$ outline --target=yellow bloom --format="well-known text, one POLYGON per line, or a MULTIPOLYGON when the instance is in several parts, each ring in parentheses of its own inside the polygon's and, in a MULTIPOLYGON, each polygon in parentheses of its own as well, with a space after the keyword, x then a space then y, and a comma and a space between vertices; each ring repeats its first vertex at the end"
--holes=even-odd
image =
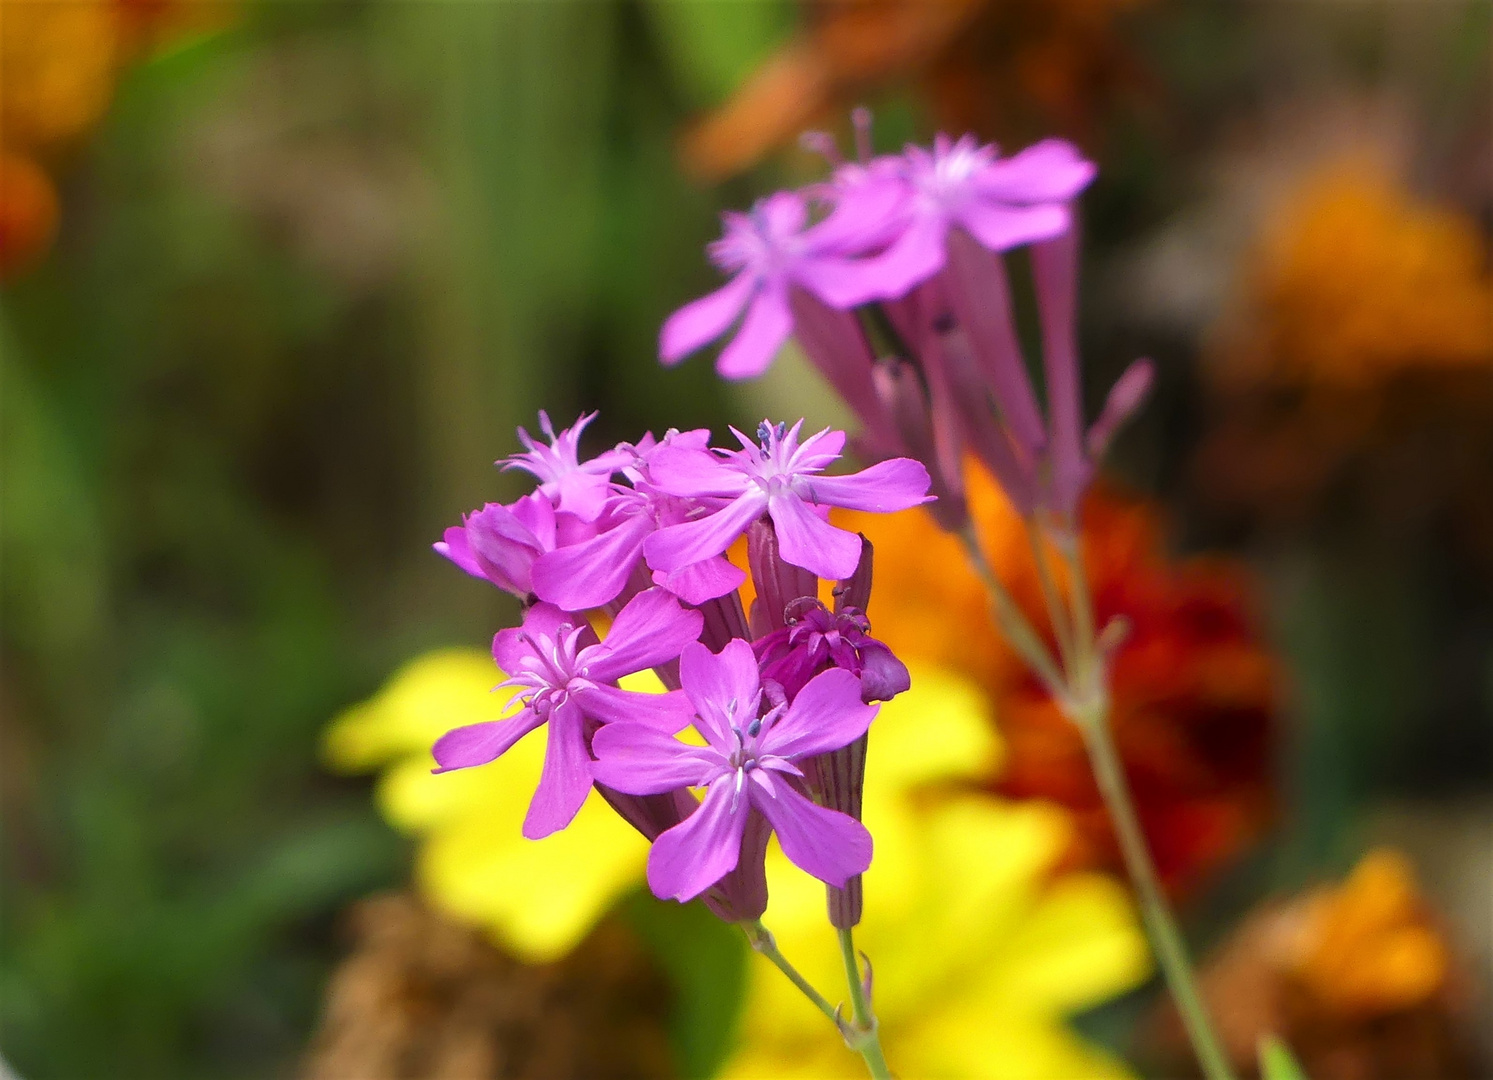
MULTIPOLYGON (((374 698, 341 714, 326 735, 325 753, 331 766, 345 772, 383 771, 376 792, 384 816, 400 831, 420 838, 415 875, 422 892, 434 906, 461 920, 484 927, 495 941, 528 962, 546 962, 569 953, 620 896, 641 881, 648 844, 593 792, 570 827, 539 842, 521 836, 523 816, 539 778, 545 745, 543 732, 528 736, 495 762, 478 768, 432 776, 431 744, 449 728, 498 718, 507 710, 512 691, 491 689, 502 678, 487 654, 470 649, 430 653, 402 667, 374 698)), ((647 690, 651 675, 623 680, 630 689, 647 690)))
MULTIPOLYGON (((865 919, 855 938, 875 964, 875 998, 885 1049, 894 1070, 904 1080, 944 1077, 1087 1080, 1128 1075, 1123 1065, 1082 1041, 1063 1022, 1064 1016, 1136 985, 1149 971, 1148 953, 1127 895, 1116 881, 1093 873, 1050 877, 1069 840, 1069 820, 1060 809, 1039 803, 1009 803, 980 794, 937 792, 930 785, 985 776, 996 752, 982 700, 973 686, 941 671, 913 668, 913 691, 882 708, 871 740, 863 814, 877 846, 865 883, 865 919)), ((738 1051, 723 1072, 728 1079, 862 1077, 865 1069, 819 1013, 766 961, 752 964, 738 1051)), ((776 849, 769 856, 771 903, 765 919, 784 953, 832 1000, 844 998, 844 974, 834 933, 825 919, 823 886, 791 868, 776 849)))

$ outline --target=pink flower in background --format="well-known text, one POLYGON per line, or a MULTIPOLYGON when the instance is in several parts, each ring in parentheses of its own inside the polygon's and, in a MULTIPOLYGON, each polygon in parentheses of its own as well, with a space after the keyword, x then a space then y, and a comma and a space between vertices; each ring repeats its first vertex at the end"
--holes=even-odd
POLYGON ((736 451, 658 451, 651 460, 652 481, 661 491, 683 498, 716 498, 729 500, 723 508, 703 517, 661 529, 646 540, 644 548, 650 567, 667 573, 722 553, 759 517, 767 514, 775 525, 781 558, 826 579, 843 579, 853 574, 862 552, 859 537, 830 525, 825 518, 829 506, 889 513, 927 502, 930 479, 925 466, 908 458, 890 458, 856 474, 822 476, 823 470, 838 459, 846 438, 843 432, 825 429, 799 443, 802 419, 790 429, 764 421, 759 428, 760 445, 732 428, 743 449, 736 451))
POLYGON ((738 331, 717 359, 716 371, 726 379, 743 379, 762 375, 792 331, 793 319, 789 306, 790 289, 795 285, 821 295, 847 267, 837 245, 821 239, 813 228, 807 228, 808 214, 805 198, 797 192, 780 192, 758 202, 748 214, 729 212, 723 215, 724 235, 710 246, 711 260, 724 272, 735 274, 725 286, 677 310, 664 322, 659 339, 660 358, 666 365, 676 364, 691 353, 723 335, 745 313, 738 331))
MULTIPOLYGON (((837 236, 856 230, 885 242, 885 250, 832 279, 824 299, 840 307, 900 297, 941 270, 947 259, 945 242, 950 229, 962 228, 989 251, 1004 251, 1023 244, 1049 239, 1068 229, 1072 221, 1066 203, 1088 185, 1097 171, 1069 142, 1047 139, 1003 160, 993 145, 981 145, 969 134, 955 141, 939 134, 932 150, 910 145, 901 157, 902 169, 879 171, 880 182, 896 188, 899 198, 878 201, 862 194, 839 205, 822 227, 837 236)), ((862 192, 874 184, 875 179, 859 186, 862 192)))
POLYGON ((675 732, 688 723, 692 711, 680 693, 650 694, 621 690, 614 683, 624 676, 674 660, 702 632, 703 616, 682 608, 675 598, 662 590, 651 589, 639 594, 618 614, 605 641, 598 643, 589 625, 550 604, 538 603, 528 611, 522 626, 498 632, 492 652, 499 668, 510 677, 502 685, 518 686, 521 709, 509 718, 456 728, 442 736, 432 749, 440 772, 480 765, 495 760, 527 733, 548 722, 548 740, 541 778, 522 828, 526 838, 539 839, 567 826, 586 798, 593 778, 586 737, 587 719, 603 723, 625 720, 675 732))
POLYGON ((604 453, 586 462, 579 461, 579 442, 582 432, 596 416, 595 412, 580 416, 575 425, 556 434, 548 414, 541 410, 539 414, 542 432, 549 440, 548 446, 536 442, 523 427, 517 429, 518 438, 527 450, 506 458, 502 466, 506 470, 517 468, 529 472, 540 481, 538 490, 551 500, 557 510, 573 514, 582 521, 592 522, 601 514, 610 490, 609 478, 634 460, 633 455, 619 448, 604 453))
POLYGON ((631 795, 657 794, 689 785, 707 788, 703 803, 687 819, 656 837, 648 858, 648 881, 656 896, 688 902, 737 866, 748 815, 758 812, 771 824, 787 857, 806 872, 836 887, 869 868, 873 841, 863 825, 847 815, 815 805, 800 789, 798 759, 842 748, 865 734, 878 708, 861 702, 860 682, 846 670, 830 669, 808 682, 791 705, 778 705, 759 717, 762 688, 751 644, 739 639, 728 643, 718 656, 696 642, 686 646, 680 659, 680 681, 696 713, 696 727, 709 744, 703 747, 680 742, 654 725, 624 722, 609 724, 595 734, 593 773, 599 782, 631 795))

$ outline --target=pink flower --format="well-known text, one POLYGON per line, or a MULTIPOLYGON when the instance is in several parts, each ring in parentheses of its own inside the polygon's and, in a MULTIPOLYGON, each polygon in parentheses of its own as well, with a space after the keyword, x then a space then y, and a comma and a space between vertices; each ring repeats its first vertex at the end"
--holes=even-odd
POLYGON ((885 245, 883 252, 828 280, 824 300, 839 307, 900 297, 941 270, 947 259, 945 241, 951 229, 961 228, 992 252, 1058 236, 1071 225, 1066 203, 1092 181, 1096 169, 1065 140, 1045 140, 1003 160, 993 145, 981 145, 969 134, 955 141, 939 134, 931 150, 909 145, 901 159, 901 171, 882 167, 855 187, 857 195, 842 202, 819 229, 838 239, 856 231, 885 245), (877 184, 893 187, 899 197, 891 199, 870 197, 877 184))
POLYGON ((760 813, 773 828, 788 859, 810 874, 836 887, 869 868, 873 841, 863 825, 847 815, 815 805, 801 790, 802 774, 795 760, 845 747, 866 732, 878 708, 861 702, 859 681, 847 671, 829 669, 808 683, 791 705, 778 705, 759 715, 763 693, 751 644, 739 639, 728 643, 718 656, 696 642, 686 646, 681 657, 680 680, 696 714, 695 724, 708 746, 689 745, 648 724, 623 722, 605 726, 596 734, 594 774, 599 782, 629 794, 653 794, 692 785, 707 788, 703 803, 687 819, 657 837, 648 856, 648 881, 657 897, 687 901, 702 893, 738 865, 749 814, 760 813))
POLYGON ((718 498, 730 500, 724 507, 708 515, 661 529, 645 540, 644 550, 650 567, 668 573, 723 553, 753 522, 766 513, 773 521, 782 558, 825 579, 849 578, 860 559, 861 543, 857 536, 828 524, 827 508, 835 506, 874 512, 891 512, 928 502, 929 476, 924 465, 903 457, 886 460, 856 474, 822 476, 823 470, 838 459, 846 438, 843 432, 825 429, 799 443, 802 419, 789 431, 765 421, 759 427, 760 446, 732 428, 743 449, 738 451, 658 451, 651 460, 652 481, 661 491, 683 498, 718 498))
POLYGON ((817 598, 802 597, 787 607, 786 625, 754 641, 753 646, 764 678, 779 683, 790 702, 814 675, 833 667, 848 671, 860 679, 862 699, 868 702, 889 700, 911 687, 910 672, 885 644, 869 635, 870 623, 859 609, 845 606, 831 613, 817 598))
POLYGON ((579 810, 592 784, 591 760, 587 748, 587 720, 603 723, 625 720, 675 732, 689 722, 690 706, 678 692, 657 695, 625 691, 614 685, 620 677, 675 660, 685 645, 698 639, 704 624, 700 613, 683 609, 675 598, 662 590, 651 589, 639 594, 618 614, 605 641, 599 643, 589 625, 545 602, 530 608, 521 627, 498 632, 493 643, 494 660, 509 677, 502 685, 519 687, 520 710, 511 717, 452 729, 435 742, 433 752, 440 772, 480 765, 497 759, 527 733, 548 722, 548 741, 542 774, 523 826, 524 836, 537 840, 567 826, 579 810))
POLYGON ((463 517, 463 524, 446 529, 442 541, 432 545, 436 551, 473 576, 486 579, 499 588, 525 600, 533 590, 532 569, 536 559, 556 546, 556 516, 550 500, 538 491, 507 506, 491 503, 463 517))
POLYGON ((582 521, 592 522, 601 514, 610 490, 609 478, 634 460, 632 454, 620 448, 602 454, 586 462, 580 462, 578 456, 579 440, 584 429, 597 416, 595 412, 581 415, 575 424, 556 435, 547 412, 540 410, 541 432, 549 439, 549 447, 537 443, 523 427, 518 428, 517 434, 526 451, 509 456, 502 465, 505 470, 517 468, 529 472, 540 481, 538 490, 551 500, 557 510, 572 513, 582 521))
POLYGON ((848 266, 829 236, 822 241, 814 228, 807 228, 807 210, 803 196, 795 192, 780 192, 758 202, 749 214, 730 212, 723 215, 724 233, 710 248, 711 260, 722 270, 735 275, 724 287, 680 308, 665 321, 659 337, 660 359, 670 366, 724 334, 744 311, 746 315, 733 339, 720 354, 715 369, 724 378, 741 379, 759 376, 766 370, 794 327, 789 305, 790 288, 795 285, 821 295, 848 266))

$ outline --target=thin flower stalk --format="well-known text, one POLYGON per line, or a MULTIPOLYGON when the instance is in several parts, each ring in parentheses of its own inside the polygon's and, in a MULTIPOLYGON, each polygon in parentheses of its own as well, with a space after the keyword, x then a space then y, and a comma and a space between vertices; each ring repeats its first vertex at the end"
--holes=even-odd
POLYGON ((848 1023, 841 1021, 841 1028, 848 1045, 862 1055, 869 1071, 876 1080, 891 1080, 892 1075, 880 1043, 879 1025, 871 1005, 869 962, 865 975, 861 975, 858 956, 854 945, 852 928, 846 927, 838 931, 852 1008, 852 1019, 848 1023))

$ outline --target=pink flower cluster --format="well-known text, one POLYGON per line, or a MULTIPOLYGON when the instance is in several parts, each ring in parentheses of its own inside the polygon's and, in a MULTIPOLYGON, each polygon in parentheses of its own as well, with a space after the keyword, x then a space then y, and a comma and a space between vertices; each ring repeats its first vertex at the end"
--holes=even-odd
POLYGON ((702 895, 726 919, 754 919, 765 909, 764 844, 774 831, 790 860, 831 886, 831 914, 846 926, 859 919, 859 876, 870 864, 872 840, 858 819, 866 733, 878 706, 910 685, 906 668, 868 630, 871 545, 827 522, 831 506, 889 513, 929 501, 930 478, 923 464, 906 458, 888 458, 859 473, 829 475, 846 437, 828 429, 801 439, 801 427, 762 422, 755 441, 732 429, 739 448, 711 449, 708 431, 668 432, 582 460, 578 442, 593 413, 559 434, 541 413, 544 444, 519 431, 525 450, 501 464, 531 473, 539 483, 533 493, 507 505, 489 504, 446 532, 435 549, 465 570, 520 598, 526 608, 522 625, 496 634, 492 654, 519 706, 510 717, 453 729, 433 746, 438 772, 485 765, 541 725, 548 730, 544 767, 524 824, 524 835, 539 839, 569 825, 593 787, 650 840, 649 881, 657 896, 686 900, 702 895), (725 552, 744 534, 757 597, 748 616, 737 591, 747 573, 725 559, 725 552), (651 667, 669 689, 661 695, 622 690, 619 679, 651 667), (594 608, 613 616, 604 639, 584 613, 594 608), (837 583, 833 611, 818 600, 820 577, 837 583), (692 725, 705 745, 675 737, 692 725))
POLYGON ((869 116, 859 113, 862 160, 841 161, 828 137, 818 133, 807 140, 835 166, 828 182, 767 196, 748 213, 724 214, 724 236, 709 248, 712 260, 731 279, 719 290, 682 307, 663 324, 659 345, 662 362, 671 365, 736 328, 716 363, 720 375, 735 380, 761 375, 791 334, 856 415, 863 428, 857 449, 870 460, 910 455, 928 466, 938 500, 933 512, 952 530, 964 525, 962 457, 972 451, 994 473, 1022 512, 1044 509, 1069 518, 1111 436, 1145 396, 1153 375, 1149 361, 1138 361, 1116 382, 1097 421, 1084 432, 1076 343, 1077 239, 1072 203, 1094 178, 1096 169, 1068 142, 1048 139, 1007 158, 968 135, 955 141, 940 135, 930 149, 911 145, 901 155, 869 156, 869 116), (1046 406, 1045 418, 1019 345, 1003 252, 1029 245, 1040 314, 1046 406))

